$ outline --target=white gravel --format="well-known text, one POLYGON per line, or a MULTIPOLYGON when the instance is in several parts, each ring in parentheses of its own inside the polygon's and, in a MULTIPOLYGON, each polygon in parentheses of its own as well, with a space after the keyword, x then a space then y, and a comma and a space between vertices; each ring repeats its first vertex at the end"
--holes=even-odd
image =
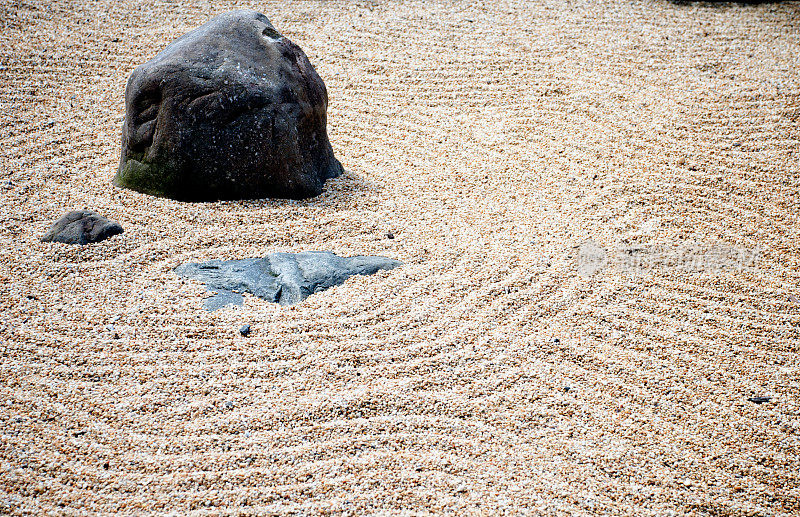
POLYGON ((800 510, 800 312, 800 5, 795 2, 753 5, 664 2, 471 2, 439 1, 213 2, 30 0, 0 2, 0 514, 170 513, 255 514, 469 513, 473 514, 796 515, 800 510), (110 185, 118 160, 124 84, 131 69, 216 12, 244 6, 258 9, 305 50, 330 89, 330 141, 348 172, 314 200, 188 204, 142 195, 110 185), (301 249, 391 256, 407 266, 350 281, 287 309, 248 296, 241 310, 203 311, 204 288, 171 272, 185 261, 241 258, 301 249), (63 212, 90 208, 122 224, 126 233, 87 248, 38 242, 38 238, 63 212), (746 400, 752 396, 773 397, 762 405, 746 400))

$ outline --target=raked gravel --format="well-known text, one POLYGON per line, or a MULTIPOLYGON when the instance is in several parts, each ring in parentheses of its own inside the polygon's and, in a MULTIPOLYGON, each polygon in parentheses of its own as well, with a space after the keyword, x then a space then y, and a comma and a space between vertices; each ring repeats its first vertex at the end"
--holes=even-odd
POLYGON ((800 196, 800 4, 675 4, 664 1, 233 1, 5 0, 0 9, 0 513, 74 515, 101 513, 317 514, 432 513, 594 515, 796 515, 800 510, 800 196), (212 15, 236 7, 254 7, 303 48, 328 86, 330 138, 347 172, 316 199, 187 204, 114 188, 126 80, 133 68, 212 15), (288 308, 248 296, 241 309, 205 312, 203 285, 177 276, 172 269, 183 262, 263 256, 268 252, 307 250, 393 257, 404 267, 354 279, 288 308), (51 222, 71 209, 93 209, 122 224, 126 233, 87 247, 38 242, 51 222))

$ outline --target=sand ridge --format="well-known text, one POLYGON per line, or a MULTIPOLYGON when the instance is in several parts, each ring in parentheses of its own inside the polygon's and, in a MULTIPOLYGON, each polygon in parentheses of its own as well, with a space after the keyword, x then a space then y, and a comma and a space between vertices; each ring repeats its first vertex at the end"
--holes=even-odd
POLYGON ((0 512, 15 514, 151 513, 442 513, 791 515, 800 511, 798 307, 798 188, 800 184, 800 10, 797 2, 758 5, 633 2, 196 2, 27 0, 0 4, 0 243, 0 428, 0 512), (188 204, 141 195, 110 185, 117 164, 126 75, 173 39, 221 11, 254 7, 303 48, 328 86, 330 142, 347 171, 314 200, 188 204), (349 281, 287 309, 248 296, 241 310, 205 313, 203 286, 173 274, 182 262, 262 256, 267 252, 303 250, 388 256, 405 262, 403 268, 349 281), (122 224, 126 233, 89 248, 39 243, 38 238, 63 212, 91 208, 122 224), (759 394, 773 397, 760 406, 746 400, 759 394), (238 335, 242 324, 251 324, 251 336, 238 335))

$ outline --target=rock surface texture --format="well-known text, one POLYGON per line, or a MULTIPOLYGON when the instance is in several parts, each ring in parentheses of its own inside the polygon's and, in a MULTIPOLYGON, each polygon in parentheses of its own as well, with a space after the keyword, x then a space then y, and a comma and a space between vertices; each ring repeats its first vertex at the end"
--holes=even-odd
POLYGON ((121 225, 106 218, 95 212, 87 210, 70 211, 56 221, 46 233, 39 239, 43 242, 58 242, 70 244, 79 244, 83 245, 102 241, 112 236, 123 233, 121 225))
POLYGON ((205 309, 214 310, 232 304, 240 304, 244 301, 240 293, 247 292, 266 300, 284 305, 293 305, 313 294, 343 283, 353 275, 371 275, 380 270, 388 270, 400 266, 400 262, 390 258, 361 256, 341 257, 329 252, 308 251, 299 253, 272 253, 263 258, 253 258, 226 261, 216 260, 200 263, 190 263, 182 265, 175 269, 177 274, 200 281, 217 294, 207 299, 205 303, 205 309))
POLYGON ((335 157, 327 136, 326 113, 328 100, 326 87, 300 48, 275 30, 266 16, 252 10, 238 10, 219 15, 173 42, 154 58, 136 68, 130 77, 126 89, 126 118, 123 126, 121 162, 114 184, 149 194, 187 201, 202 201, 272 197, 300 199, 320 195, 325 180, 342 174, 342 167, 335 157))

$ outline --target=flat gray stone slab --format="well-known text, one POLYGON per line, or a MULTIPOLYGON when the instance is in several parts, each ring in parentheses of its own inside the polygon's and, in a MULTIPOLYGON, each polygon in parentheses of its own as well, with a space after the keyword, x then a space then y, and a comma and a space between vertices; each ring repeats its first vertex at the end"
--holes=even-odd
POLYGON ((299 253, 272 253, 263 258, 250 258, 238 260, 215 260, 199 263, 189 263, 176 267, 175 272, 182 276, 203 282, 215 295, 207 299, 204 305, 207 310, 213 311, 228 305, 241 305, 243 301, 242 293, 247 292, 265 300, 283 305, 290 305, 300 302, 312 294, 343 283, 350 277, 356 275, 371 275, 380 270, 389 270, 402 265, 399 261, 385 257, 369 256, 340 257, 330 252, 318 251, 308 251, 299 253))

